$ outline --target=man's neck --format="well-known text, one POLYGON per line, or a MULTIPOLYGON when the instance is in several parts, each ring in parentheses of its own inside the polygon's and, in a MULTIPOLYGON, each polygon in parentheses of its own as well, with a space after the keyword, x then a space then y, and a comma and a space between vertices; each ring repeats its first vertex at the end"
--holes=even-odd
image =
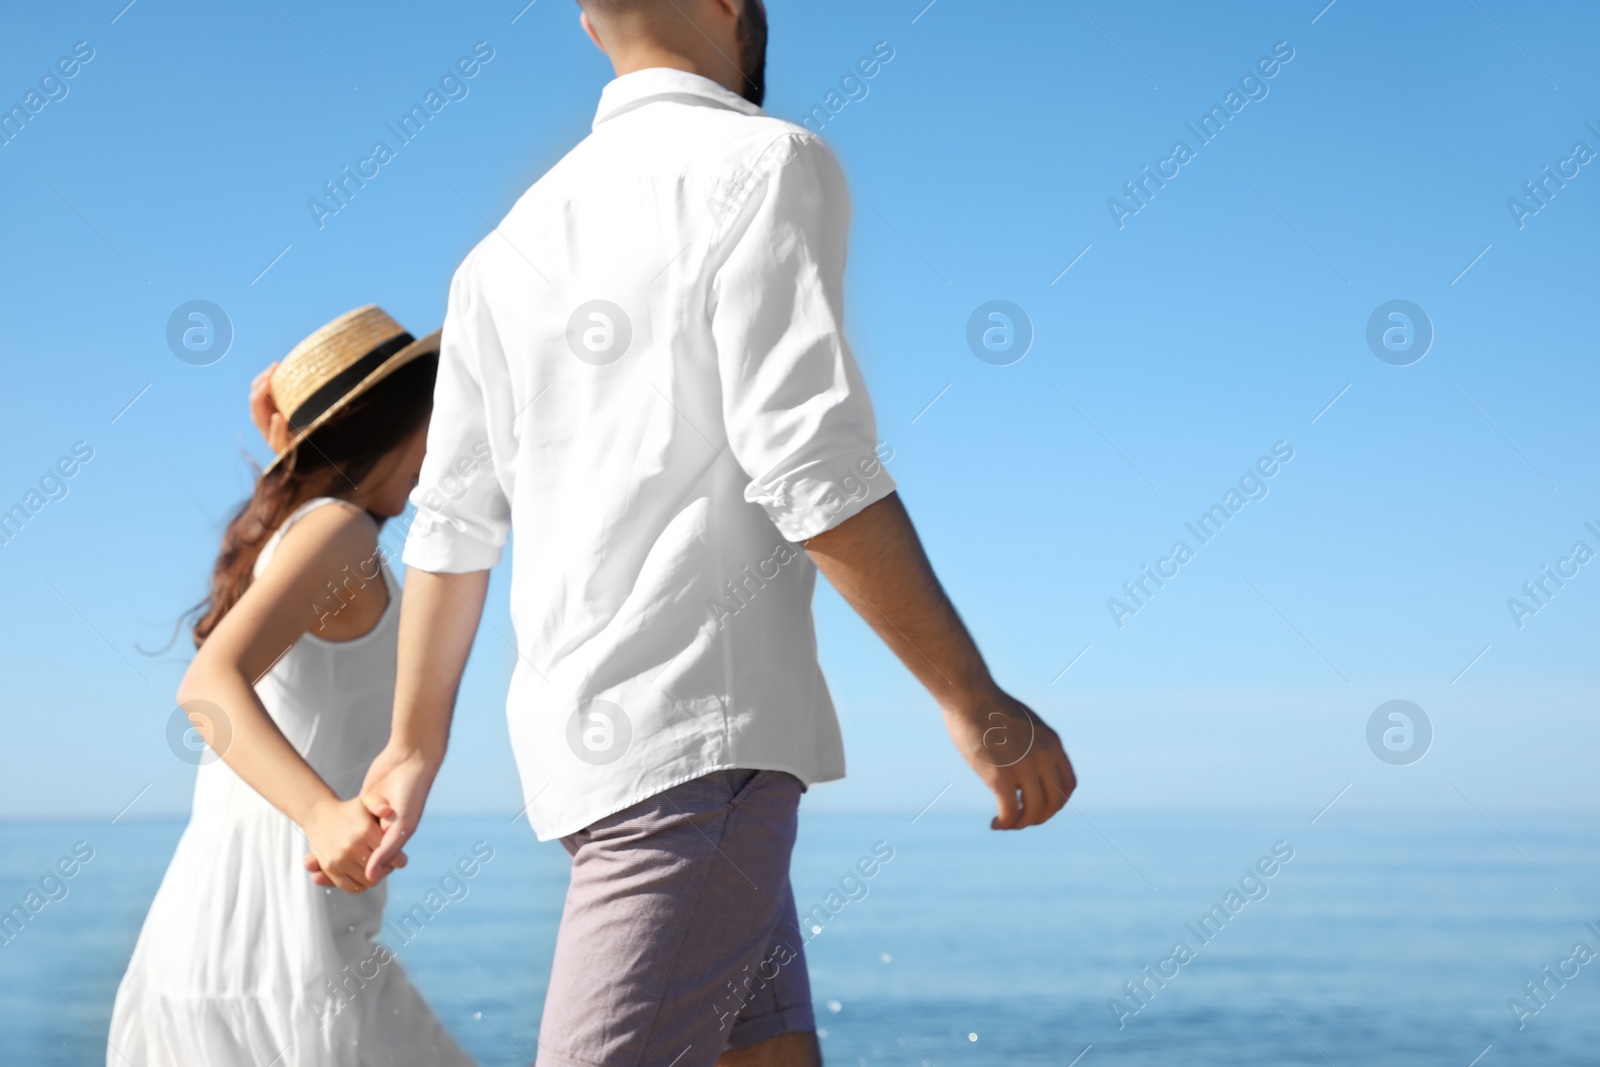
POLYGON ((680 70, 707 78, 732 92, 738 93, 741 78, 734 65, 717 56, 715 63, 708 63, 702 57, 687 55, 661 46, 641 46, 620 54, 610 55, 616 77, 642 70, 653 68, 667 68, 680 70))

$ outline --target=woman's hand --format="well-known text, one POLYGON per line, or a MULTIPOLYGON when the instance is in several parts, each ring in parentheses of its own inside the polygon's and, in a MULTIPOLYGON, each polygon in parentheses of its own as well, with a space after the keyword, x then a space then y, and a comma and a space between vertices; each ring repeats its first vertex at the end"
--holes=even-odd
POLYGON ((278 410, 270 389, 270 378, 280 364, 273 362, 254 378, 250 391, 250 412, 252 421, 270 448, 276 453, 281 453, 293 436, 285 416, 278 410))
POLYGON ((312 808, 302 827, 309 841, 311 852, 307 865, 314 861, 330 884, 351 893, 361 893, 373 885, 364 875, 368 860, 383 840, 383 830, 358 797, 348 801, 332 799, 321 802, 312 808))
MULTIPOLYGON (((308 852, 303 859, 303 865, 305 869, 311 876, 313 884, 327 888, 335 888, 335 883, 323 870, 316 856, 308 852)), ((408 858, 403 852, 396 855, 388 865, 389 870, 404 868, 408 862, 408 858)))

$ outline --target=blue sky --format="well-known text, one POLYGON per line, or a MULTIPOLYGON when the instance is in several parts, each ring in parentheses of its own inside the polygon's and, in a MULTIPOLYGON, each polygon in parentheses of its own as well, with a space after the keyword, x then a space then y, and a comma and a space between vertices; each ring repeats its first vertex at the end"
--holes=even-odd
MULTIPOLYGON (((902 491, 943 577, 1004 683, 1061 729, 1080 770, 1084 809, 1317 810, 1330 800, 1373 811, 1592 812, 1600 562, 1584 566, 1519 627, 1506 603, 1583 541, 1600 552, 1594 410, 1600 162, 1578 162, 1576 142, 1600 150, 1600 89, 1591 50, 1600 14, 1579 3, 1237 3, 1212 12, 1175 4, 773 1, 768 110, 799 120, 883 41, 894 55, 823 127, 855 187, 849 323, 902 491), (1432 722, 1432 747, 1420 762, 1394 767, 1368 751, 1368 716, 1394 698, 1415 702, 1432 722), (1434 332, 1426 356, 1404 367, 1379 359, 1367 342, 1368 318, 1394 299, 1420 306, 1434 332), (1034 337, 1023 359, 998 367, 968 348, 968 318, 992 299, 1021 307, 1034 337), (1294 453, 1206 544, 1186 530, 1277 445, 1294 453), (1182 540, 1194 555, 1119 628, 1107 603, 1182 540), (1141 205, 1123 192, 1147 165, 1171 176, 1141 205), (1522 189, 1546 167, 1569 174, 1539 206, 1522 189), (1208 144, 1188 129, 1216 104, 1229 119, 1208 144)), ((571 1, 345 4, 98 2, 29 7, 0 40, 0 105, 20 104, 80 41, 93 52, 0 151, 5 390, 0 395, 0 508, 20 502, 81 441, 94 452, 0 552, 0 674, 4 679, 0 814, 34 817, 184 812, 193 770, 172 757, 164 737, 184 648, 151 657, 202 590, 223 519, 247 491, 245 391, 253 374, 316 326, 352 306, 378 301, 418 333, 438 325, 453 268, 529 184, 585 134, 609 68, 581 35, 571 1), (338 214, 318 220, 306 204, 482 41, 494 57, 338 214), (225 358, 196 367, 167 347, 168 317, 192 299, 221 306, 234 332, 225 358)), ((916 810, 954 781, 940 805, 978 809, 988 802, 945 741, 932 705, 830 591, 817 598, 823 657, 845 725, 852 776, 809 797, 818 808, 916 810)), ((512 812, 519 806, 502 711, 512 653, 487 631, 474 652, 437 808, 512 812)), ((500 573, 489 618, 509 632, 500 573)))

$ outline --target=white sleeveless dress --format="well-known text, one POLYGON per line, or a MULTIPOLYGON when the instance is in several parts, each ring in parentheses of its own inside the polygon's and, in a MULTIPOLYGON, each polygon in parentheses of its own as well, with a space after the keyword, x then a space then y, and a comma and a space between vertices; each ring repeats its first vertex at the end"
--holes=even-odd
MULTIPOLYGON (((308 847, 302 831, 217 758, 199 767, 190 820, 156 896, 117 994, 109 1034, 108 1067, 303 1067, 468 1065, 472 1062, 446 1033, 389 952, 378 943, 387 883, 357 895, 315 886, 301 864, 308 847)), ((388 741, 397 655, 399 588, 385 566, 389 605, 372 631, 352 641, 330 642, 305 634, 257 684, 256 692, 286 738, 342 799, 356 796, 371 762, 388 741)), ((298 508, 265 545, 254 571, 260 576, 289 526, 330 499, 317 499, 298 508)))

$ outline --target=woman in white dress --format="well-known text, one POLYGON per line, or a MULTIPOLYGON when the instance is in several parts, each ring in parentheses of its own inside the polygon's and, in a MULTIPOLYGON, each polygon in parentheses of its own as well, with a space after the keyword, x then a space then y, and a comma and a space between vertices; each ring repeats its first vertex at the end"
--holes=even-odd
POLYGON ((204 740, 190 820, 153 903, 116 998, 107 1051, 108 1067, 316 1067, 471 1064, 411 985, 391 951, 377 941, 387 889, 369 884, 363 868, 383 833, 357 796, 367 766, 388 740, 395 674, 400 593, 377 543, 381 522, 402 512, 421 465, 437 362, 438 334, 416 341, 378 308, 347 313, 315 333, 257 381, 252 409, 278 455, 228 528, 193 635, 198 651, 179 688, 179 702, 204 740), (307 867, 317 867, 338 889, 315 886, 307 867))

